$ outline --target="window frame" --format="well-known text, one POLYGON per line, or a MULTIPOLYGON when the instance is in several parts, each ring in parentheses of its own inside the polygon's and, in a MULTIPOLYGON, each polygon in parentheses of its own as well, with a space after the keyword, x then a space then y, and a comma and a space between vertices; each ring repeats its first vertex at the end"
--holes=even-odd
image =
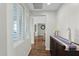
MULTIPOLYGON (((17 11, 16 12, 17 14, 16 15, 15 14, 12 14, 12 16, 13 18, 12 19, 13 20, 13 24, 12 25, 14 27, 14 15, 16 16, 16 19, 15 20, 17 24, 16 25, 17 26, 17 32, 16 32, 16 35, 15 34, 13 34, 15 32, 13 27, 13 30, 12 30, 12 38, 13 38, 13 41, 19 41, 19 40, 24 40, 24 27, 25 27, 25 23, 24 23, 24 16, 25 16, 24 11, 25 11, 24 7, 21 4, 15 4, 14 2, 13 7, 12 9, 14 8, 14 5, 15 5, 15 8, 17 8, 17 11), (15 37, 13 37, 15 35, 15 37), (20 11, 22 11, 20 12, 20 11), (21 15, 21 14, 23 14, 21 15), (22 13, 21 12, 22 12, 22 13), (21 13, 21 14, 20 14, 21 13), (20 17, 21 17, 21 18, 20 17), (24 26, 23 25, 24 25, 24 26)), ((12 12, 15 12, 13 9, 12 12)))

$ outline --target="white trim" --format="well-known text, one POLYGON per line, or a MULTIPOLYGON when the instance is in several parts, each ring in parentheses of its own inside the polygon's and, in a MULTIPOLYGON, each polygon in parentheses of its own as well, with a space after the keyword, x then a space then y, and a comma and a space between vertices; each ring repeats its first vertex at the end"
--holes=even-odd
POLYGON ((31 46, 29 50, 26 55, 27 56, 28 56, 31 50, 31 46))
POLYGON ((46 47, 45 50, 49 50, 51 49, 46 47))

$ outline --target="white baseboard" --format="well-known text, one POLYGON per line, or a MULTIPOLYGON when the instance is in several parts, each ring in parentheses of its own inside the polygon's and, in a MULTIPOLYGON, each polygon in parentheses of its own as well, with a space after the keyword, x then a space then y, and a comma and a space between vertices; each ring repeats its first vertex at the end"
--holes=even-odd
POLYGON ((27 56, 28 56, 31 50, 31 46, 29 50, 26 55, 27 56))
POLYGON ((50 48, 45 48, 45 50, 50 50, 50 48))

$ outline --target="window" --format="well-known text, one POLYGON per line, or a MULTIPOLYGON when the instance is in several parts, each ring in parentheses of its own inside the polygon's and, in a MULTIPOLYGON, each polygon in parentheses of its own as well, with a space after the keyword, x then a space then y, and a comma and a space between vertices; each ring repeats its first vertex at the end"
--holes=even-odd
POLYGON ((13 4, 12 13, 12 19, 13 25, 12 29, 13 27, 12 33, 13 41, 17 41, 18 40, 23 39, 24 33, 24 25, 23 27, 24 23, 23 24, 24 20, 23 15, 24 17, 23 13, 24 15, 23 11, 24 13, 23 8, 20 4, 13 4))

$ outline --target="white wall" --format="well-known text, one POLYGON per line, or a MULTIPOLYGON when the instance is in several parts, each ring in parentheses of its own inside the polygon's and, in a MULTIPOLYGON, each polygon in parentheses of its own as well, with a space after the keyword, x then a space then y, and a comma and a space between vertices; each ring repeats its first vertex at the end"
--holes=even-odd
POLYGON ((79 43, 79 4, 75 3, 77 4, 73 3, 71 4, 64 4, 60 9, 58 12, 58 18, 57 16, 58 22, 58 26, 57 24, 58 28, 59 32, 60 30, 60 35, 63 36, 63 37, 68 39, 68 28, 71 28, 71 37, 73 38, 71 38, 73 42, 79 43))
POLYGON ((31 44, 34 44, 34 25, 32 16, 30 15, 31 16, 30 19, 30 24, 31 36, 31 44))
MULTIPOLYGON (((46 50, 49 50, 50 48, 50 35, 53 35, 56 25, 56 12, 46 12, 42 11, 44 12, 32 12, 32 17, 36 15, 45 15, 46 17, 46 22, 45 20, 46 24, 46 31, 45 29, 46 33, 46 40, 45 38, 46 41, 45 42, 46 50)), ((41 21, 43 20, 38 20, 41 21)))
POLYGON ((45 49, 48 50, 50 49, 50 36, 53 36, 54 34, 54 32, 56 28, 56 20, 57 22, 56 18, 57 14, 56 16, 56 12, 48 12, 47 15, 47 20, 46 31, 47 29, 46 35, 47 33, 46 38, 46 43, 45 43, 47 48, 45 49))
POLYGON ((0 2, 0 56, 3 56, 7 55, 7 51, 6 47, 7 49, 6 43, 7 45, 7 39, 6 41, 7 36, 6 32, 7 34, 6 30, 7 31, 6 29, 6 24, 7 26, 6 21, 6 4, 3 3, 2 5, 0 2))
POLYGON ((42 23, 46 23, 46 16, 44 15, 37 15, 39 16, 34 16, 32 17, 33 19, 34 24, 42 23))

